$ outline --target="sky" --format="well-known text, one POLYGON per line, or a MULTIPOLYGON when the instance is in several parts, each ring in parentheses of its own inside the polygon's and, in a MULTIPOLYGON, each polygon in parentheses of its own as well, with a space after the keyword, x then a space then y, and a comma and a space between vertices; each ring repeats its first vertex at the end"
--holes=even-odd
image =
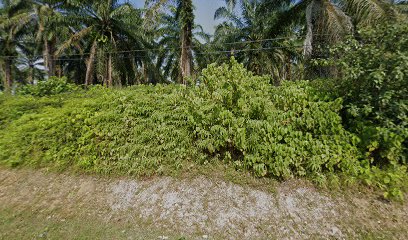
MULTIPOLYGON (((195 14, 196 20, 195 18, 196 24, 197 24, 201 25, 206 33, 213 34, 215 30, 214 28, 217 23, 214 19, 214 14, 217 8, 224 5, 224 0, 193 0, 193 4, 195 5, 195 14)), ((144 6, 144 0, 122 0, 122 2, 126 2, 128 1, 138 8, 140 8, 144 6)), ((1 3, 0 1, 0 5, 1 7, 1 3)))
MULTIPOLYGON (((214 14, 217 8, 223 6, 225 1, 223 0, 193 0, 193 4, 195 5, 195 14, 196 20, 195 18, 196 24, 197 24, 201 25, 206 33, 213 34, 215 29, 214 28, 217 23, 214 19, 214 14)), ((143 7, 144 5, 144 0, 128 0, 132 4, 137 7, 143 7)), ((127 0, 123 0, 121 1, 126 2, 127 0)))

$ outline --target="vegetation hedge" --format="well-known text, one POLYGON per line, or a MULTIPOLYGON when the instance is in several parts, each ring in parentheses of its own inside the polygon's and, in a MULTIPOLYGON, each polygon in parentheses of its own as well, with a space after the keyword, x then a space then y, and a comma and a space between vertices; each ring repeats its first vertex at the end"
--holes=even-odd
POLYGON ((308 82, 288 82, 279 87, 272 86, 268 78, 254 76, 233 59, 230 64, 216 65, 211 65, 203 72, 202 83, 190 92, 187 101, 189 105, 189 123, 196 139, 196 144, 198 148, 210 154, 220 154, 225 160, 234 160, 237 166, 252 169, 258 176, 272 176, 280 178, 287 178, 293 176, 314 176, 323 179, 324 173, 342 172, 351 175, 356 175, 358 171, 358 149, 356 148, 357 138, 344 130, 339 113, 342 107, 342 100, 328 101, 311 87, 308 82))
POLYGON ((375 169, 366 164, 364 154, 359 148, 360 138, 343 127, 341 112, 343 108, 342 99, 334 99, 307 81, 285 83, 278 87, 270 85, 270 79, 253 75, 233 59, 229 63, 221 65, 210 65, 203 73, 199 81, 187 87, 176 85, 145 85, 122 89, 108 89, 101 87, 94 87, 87 91, 79 90, 53 95, 38 97, 23 95, 12 97, 5 95, 0 96, 0 164, 12 166, 24 165, 62 169, 71 168, 106 174, 126 174, 142 176, 186 170, 194 163, 198 165, 215 159, 233 163, 237 168, 250 170, 257 175, 284 179, 296 176, 307 177, 322 183, 329 179, 336 183, 342 175, 348 180, 363 179, 376 184, 379 180, 389 196, 402 197, 401 187, 404 183, 404 172, 375 169))
POLYGON ((375 184, 381 188, 389 190, 385 194, 399 197, 403 194, 399 189, 391 186, 399 185, 408 188, 407 174, 408 140, 408 21, 395 24, 386 24, 360 31, 358 39, 351 39, 333 49, 333 58, 329 60, 327 64, 334 64, 340 71, 340 78, 321 81, 319 88, 331 95, 333 99, 342 97, 344 106, 341 112, 345 128, 359 137, 360 140, 358 146, 364 156, 362 161, 364 165, 366 182, 371 185, 375 184))
POLYGON ((341 81, 337 81, 335 89, 337 96, 342 96, 344 100, 344 107, 343 116, 347 128, 359 135, 362 141, 361 146, 366 148, 367 154, 374 165, 387 165, 406 164, 408 151, 408 36, 408 21, 401 24, 385 25, 359 32, 362 40, 350 40, 336 48, 335 51, 342 53, 337 61, 343 72, 341 81))
POLYGON ((56 77, 51 77, 45 81, 41 81, 34 85, 28 84, 30 85, 24 85, 18 89, 18 93, 22 95, 29 95, 39 97, 54 95, 73 91, 78 90, 78 86, 77 85, 68 83, 67 78, 65 77, 60 78, 56 77))
POLYGON ((0 160, 12 166, 21 165, 29 165, 41 167, 54 167, 60 169, 75 167, 92 172, 105 173, 122 173, 140 175, 149 175, 163 171, 168 167, 178 168, 182 160, 187 159, 194 154, 191 138, 185 123, 186 116, 183 106, 184 102, 180 97, 181 87, 173 85, 163 86, 143 86, 119 90, 114 90, 96 87, 85 93, 81 92, 34 99, 28 96, 3 101, 2 108, 4 104, 19 106, 22 102, 28 106, 25 114, 14 114, 9 116, 5 110, 0 118, 5 125, 0 133, 0 160), (59 107, 51 103, 56 101, 62 103, 59 107), (42 105, 38 105, 37 101, 46 103, 42 105))

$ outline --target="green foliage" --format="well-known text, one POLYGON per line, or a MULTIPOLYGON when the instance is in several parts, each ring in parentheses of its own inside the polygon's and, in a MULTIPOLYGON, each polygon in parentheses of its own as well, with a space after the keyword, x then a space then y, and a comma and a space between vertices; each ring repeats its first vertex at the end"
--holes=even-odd
POLYGON ((351 39, 333 50, 333 55, 337 57, 324 64, 334 64, 341 70, 339 79, 318 82, 319 88, 328 91, 334 98, 342 97, 344 101, 343 118, 347 129, 355 134, 361 139, 359 146, 365 160, 366 178, 370 183, 375 179, 378 186, 392 190, 385 195, 398 198, 402 195, 394 189, 405 187, 400 176, 406 175, 408 148, 408 24, 404 23, 380 26, 359 32, 360 40, 351 39))
POLYGON ((404 197, 402 192, 407 190, 406 181, 407 183, 407 167, 399 165, 391 166, 391 165, 384 168, 379 168, 375 166, 371 166, 367 165, 364 169, 362 173, 361 177, 367 185, 377 187, 384 191, 384 198, 389 199, 395 199, 402 200, 404 197))
POLYGON ((137 175, 170 174, 216 159, 232 163, 239 169, 246 169, 258 176, 285 179, 295 176, 306 177, 323 184, 327 181, 338 182, 341 175, 348 180, 364 179, 366 183, 387 191, 386 197, 401 197, 406 177, 406 167, 398 164, 390 164, 385 168, 373 167, 371 159, 365 157, 358 148, 362 143, 358 137, 343 128, 341 113, 344 101, 339 98, 332 98, 318 88, 314 82, 287 82, 278 87, 271 86, 269 77, 255 76, 233 59, 228 64, 208 66, 197 83, 188 87, 172 85, 140 86, 118 90, 94 87, 86 92, 77 92, 40 97, 27 96, 0 96, 0 120, 2 124, 0 131, 0 164, 12 166, 24 165, 62 169, 70 168, 106 174, 128 174, 137 175))
POLYGON ((50 77, 49 79, 45 81, 41 81, 36 84, 32 85, 26 85, 22 86, 19 90, 19 94, 24 95, 30 95, 38 97, 40 97, 59 94, 74 91, 79 89, 76 85, 68 83, 66 77, 59 78, 57 77, 50 77))
POLYGON ((237 167, 249 169, 258 175, 285 178, 292 176, 309 176, 324 180, 324 174, 338 172, 354 175, 358 172, 356 139, 342 128, 341 119, 338 112, 341 108, 341 101, 325 101, 310 87, 308 82, 288 83, 278 88, 271 86, 267 77, 255 77, 233 59, 231 63, 219 66, 211 65, 204 72, 200 83, 186 90, 180 86, 143 86, 122 90, 109 90, 102 88, 94 88, 86 93, 77 93, 39 98, 23 96, 2 100, 1 122, 7 123, 0 131, 0 161, 13 166, 17 165, 52 166, 60 168, 73 167, 95 172, 112 173, 125 173, 141 175, 159 173, 180 168, 190 159, 200 162, 215 157, 234 162, 237 167))
POLYGON ((52 98, 36 98, 32 96, 17 96, 11 97, 7 95, 0 95, 0 130, 5 128, 14 121, 18 119, 22 116, 26 114, 38 113, 42 111, 47 107, 61 107, 63 102, 61 97, 52 98))
MULTIPOLYGON (((178 86, 143 86, 134 89, 120 90, 109 90, 102 88, 94 88, 83 96, 68 95, 61 107, 56 106, 43 108, 41 112, 29 112, 7 125, 5 129, 0 131, 0 162, 11 166, 24 165, 62 169, 71 168, 103 173, 120 173, 140 175, 158 174, 182 168, 184 162, 192 158, 193 152, 190 134, 185 126, 184 111, 180 107, 181 101, 178 86)), ((19 101, 28 102, 26 98, 21 97, 19 101)), ((48 98, 53 99, 59 96, 48 98)))
POLYGON ((179 1, 178 8, 180 8, 181 22, 181 24, 183 28, 188 27, 194 25, 194 7, 192 1, 193 0, 182 0, 184 1, 179 1))
POLYGON ((341 100, 326 102, 305 82, 293 83, 287 83, 280 87, 274 87, 269 84, 269 78, 254 76, 233 59, 230 64, 216 65, 210 65, 203 73, 202 79, 198 87, 192 90, 189 95, 189 123, 197 139, 196 143, 199 148, 211 154, 218 154, 226 160, 234 160, 237 166, 253 170, 259 176, 270 176, 282 178, 287 178, 293 176, 314 176, 324 180, 323 173, 340 172, 355 175, 359 171, 358 156, 358 151, 355 145, 357 140, 354 136, 343 129, 339 112, 342 107, 341 100))

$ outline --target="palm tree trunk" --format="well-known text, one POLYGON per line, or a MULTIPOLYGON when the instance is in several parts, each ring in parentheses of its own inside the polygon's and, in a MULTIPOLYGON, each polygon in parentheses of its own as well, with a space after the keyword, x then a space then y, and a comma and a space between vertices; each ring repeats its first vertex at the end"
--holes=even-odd
POLYGON ((49 48, 48 41, 46 40, 44 40, 43 56, 44 64, 45 69, 48 74, 48 77, 50 77, 49 70, 50 72, 49 65, 49 48))
POLYGON ((12 60, 10 59, 5 59, 4 64, 5 78, 5 82, 4 87, 5 85, 5 91, 7 92, 11 92, 12 84, 13 86, 12 73, 11 67, 12 65, 12 60))
POLYGON ((181 8, 182 21, 181 54, 180 64, 182 79, 182 83, 185 84, 187 83, 187 78, 191 77, 192 61, 192 31, 194 19, 192 0, 182 0, 182 10, 181 8))
POLYGON ((30 64, 29 69, 28 79, 27 79, 29 84, 33 84, 34 76, 34 65, 30 64))
POLYGON ((44 48, 43 52, 44 64, 45 66, 49 77, 55 76, 56 62, 56 54, 55 56, 56 48, 56 39, 54 38, 50 41, 49 42, 46 38, 44 41, 44 48))
POLYGON ((140 81, 138 77, 137 70, 137 66, 136 62, 134 58, 131 58, 132 68, 134 75, 132 80, 131 81, 132 85, 133 84, 139 85, 140 83, 140 81))
POLYGON ((93 70, 95 58, 96 53, 97 43, 98 42, 94 41, 92 46, 91 48, 90 55, 88 59, 86 64, 87 66, 85 81, 85 85, 92 85, 93 83, 93 70))
POLYGON ((55 72, 56 70, 56 74, 60 79, 62 76, 62 72, 63 70, 61 65, 56 63, 56 68, 55 72))
POLYGON ((55 73, 56 67, 56 60, 55 56, 56 48, 56 40, 54 37, 52 40, 48 42, 49 57, 48 60, 49 72, 49 76, 54 76, 57 74, 55 73))
POLYGON ((108 87, 112 87, 113 86, 112 71, 112 55, 110 54, 108 54, 108 58, 107 73, 107 83, 108 87))
POLYGON ((5 80, 4 71, 4 67, 3 64, 5 63, 0 61, 0 79, 3 83, 3 88, 5 85, 5 80))
POLYGON ((142 69, 144 77, 143 81, 144 80, 143 84, 144 83, 148 83, 150 82, 148 69, 145 62, 143 60, 142 65, 142 69))
POLYGON ((314 28, 314 22, 313 20, 314 16, 313 12, 316 4, 315 0, 312 0, 308 5, 306 11, 307 32, 306 38, 304 42, 304 55, 306 59, 310 59, 312 55, 312 51, 314 50, 313 46, 314 42, 313 41, 314 31, 313 26, 314 28))
POLYGON ((286 58, 286 80, 291 80, 292 78, 291 71, 292 73, 291 65, 292 67, 291 62, 291 58, 292 57, 288 56, 286 58))

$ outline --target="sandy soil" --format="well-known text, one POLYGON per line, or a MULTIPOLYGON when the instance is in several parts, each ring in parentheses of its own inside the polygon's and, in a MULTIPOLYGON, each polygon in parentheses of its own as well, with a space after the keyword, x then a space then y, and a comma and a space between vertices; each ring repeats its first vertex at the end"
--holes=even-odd
MULTIPOLYGON (((373 195, 365 193, 341 194, 331 194, 327 191, 319 190, 299 180, 280 183, 273 192, 264 191, 217 180, 213 180, 203 177, 182 180, 168 177, 159 177, 147 180, 137 180, 129 178, 104 178, 92 176, 79 176, 64 174, 46 173, 45 171, 0 169, 0 209, 9 209, 16 214, 28 210, 37 212, 43 216, 48 216, 63 220, 80 214, 84 214, 107 225, 121 221, 139 228, 163 229, 156 231, 154 239, 168 239, 165 234, 183 236, 187 239, 359 239, 405 239, 408 235, 408 204, 386 202, 373 195)), ((139 239, 130 235, 119 239, 139 239)), ((76 236, 65 236, 73 240, 76 236)))

